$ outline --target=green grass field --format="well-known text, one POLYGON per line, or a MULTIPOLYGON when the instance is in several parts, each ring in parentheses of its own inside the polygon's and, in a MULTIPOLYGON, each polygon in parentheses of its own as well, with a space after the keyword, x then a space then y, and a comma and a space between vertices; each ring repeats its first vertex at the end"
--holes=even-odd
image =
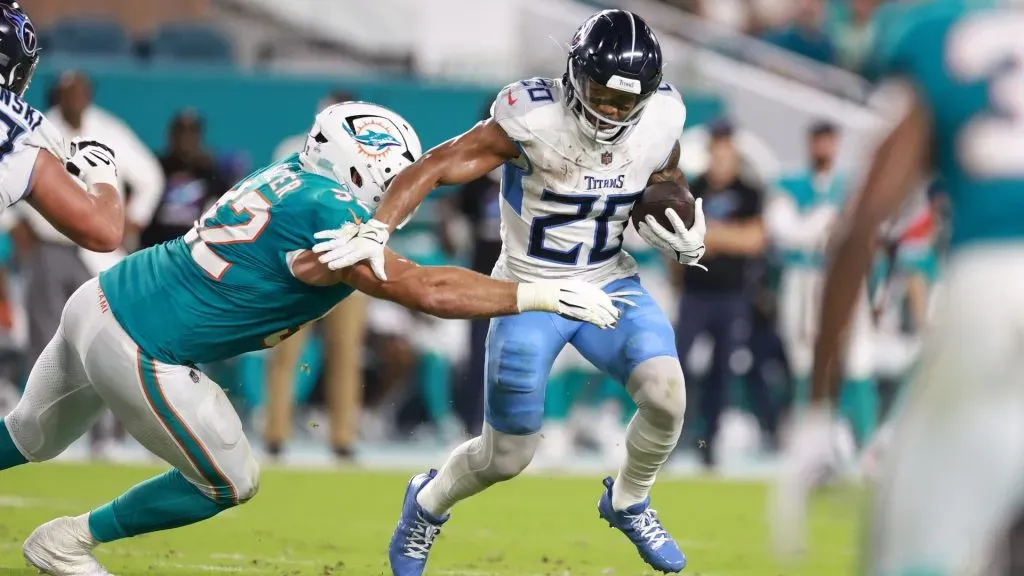
MULTIPOLYGON (((250 503, 194 527, 144 536, 100 548, 99 559, 117 576, 185 576, 223 573, 311 576, 389 574, 385 550, 398 513, 407 475, 354 470, 313 472, 273 469, 264 471, 260 494, 250 503)), ((602 488, 599 478, 527 476, 508 482, 460 505, 436 544, 427 574, 455 576, 484 576, 641 575, 649 572, 626 539, 597 518, 596 503, 602 488)), ((799 566, 781 567, 770 556, 764 510, 765 487, 759 484, 707 480, 660 481, 653 494, 656 509, 688 555, 689 565, 683 574, 710 576, 843 576, 854 572, 858 497, 850 491, 822 495, 815 504, 812 526, 813 553, 799 566)), ((46 464, 0 472, 0 575, 32 574, 21 561, 20 544, 35 526, 56 516, 79 514, 118 495, 127 487, 161 470, 152 468, 99 465, 46 464)))

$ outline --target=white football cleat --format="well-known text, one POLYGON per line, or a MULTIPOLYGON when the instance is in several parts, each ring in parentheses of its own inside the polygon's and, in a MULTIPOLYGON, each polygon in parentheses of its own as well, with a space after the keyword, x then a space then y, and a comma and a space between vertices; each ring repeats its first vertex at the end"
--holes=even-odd
POLYGON ((43 573, 53 576, 113 576, 92 556, 92 551, 98 544, 92 536, 88 527, 88 514, 73 518, 64 517, 48 522, 37 528, 26 540, 23 547, 23 555, 28 564, 43 573))

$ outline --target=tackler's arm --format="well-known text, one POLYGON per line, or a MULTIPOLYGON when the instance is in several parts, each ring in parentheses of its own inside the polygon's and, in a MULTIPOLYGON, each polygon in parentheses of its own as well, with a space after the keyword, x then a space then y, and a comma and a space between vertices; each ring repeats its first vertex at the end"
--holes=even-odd
POLYGON ((519 156, 521 152, 495 120, 487 118, 463 134, 445 142, 430 150, 394 178, 373 218, 384 223, 392 231, 407 218, 432 190, 441 185, 454 185, 467 183, 487 174, 508 160, 519 156))

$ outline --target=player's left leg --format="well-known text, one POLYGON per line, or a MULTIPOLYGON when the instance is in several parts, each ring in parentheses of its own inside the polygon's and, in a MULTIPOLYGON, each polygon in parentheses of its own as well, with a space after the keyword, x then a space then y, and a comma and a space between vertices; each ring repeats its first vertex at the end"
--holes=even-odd
POLYGON ((605 478, 606 489, 599 502, 600 515, 631 539, 643 559, 655 569, 666 572, 678 572, 686 566, 685 556, 663 527, 650 506, 649 492, 658 473, 676 446, 682 427, 686 404, 685 382, 676 350, 673 330, 666 316, 641 285, 637 277, 615 281, 605 287, 606 291, 637 290, 641 296, 630 298, 637 306, 625 308, 615 330, 600 330, 590 326, 582 326, 571 342, 588 360, 626 386, 637 406, 637 411, 627 429, 626 440, 627 456, 615 480, 605 478))
POLYGON ((492 319, 487 339, 487 386, 485 398, 485 422, 482 435, 462 444, 454 450, 440 470, 413 476, 405 492, 401 517, 390 542, 389 558, 393 574, 397 576, 418 576, 422 574, 436 537, 449 516, 449 510, 457 503, 478 493, 495 484, 515 477, 530 464, 539 442, 544 410, 545 385, 553 362, 579 324, 549 313, 530 312, 522 314, 492 319))
POLYGON ((39 527, 26 541, 23 552, 33 565, 54 575, 105 574, 97 569, 91 551, 99 544, 146 533, 188 525, 211 517, 228 508, 246 501, 255 494, 258 484, 258 466, 242 431, 241 422, 221 388, 197 369, 162 364, 143 354, 110 313, 95 280, 83 286, 89 306, 78 306, 82 290, 71 299, 67 316, 64 337, 79 358, 93 389, 134 437, 150 451, 170 463, 176 469, 135 486, 114 501, 75 518, 61 518, 39 527))
POLYGON ((85 363, 94 386, 127 430, 146 448, 172 465, 175 469, 135 486, 116 499, 92 511, 88 518, 90 531, 99 543, 185 526, 210 518, 224 510, 246 502, 256 495, 259 482, 259 469, 239 418, 221 387, 198 369, 161 363, 138 351, 134 359, 94 348, 85 363), (134 378, 127 378, 133 368, 134 378))

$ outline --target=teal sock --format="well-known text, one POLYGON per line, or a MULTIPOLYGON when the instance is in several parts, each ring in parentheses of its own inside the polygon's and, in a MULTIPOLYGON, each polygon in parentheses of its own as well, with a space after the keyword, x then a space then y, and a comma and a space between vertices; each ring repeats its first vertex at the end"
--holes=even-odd
POLYGON ((805 407, 810 401, 810 381, 809 377, 794 377, 794 391, 793 404, 795 408, 799 409, 805 407))
POLYGON ((28 461, 15 446, 7 427, 1 417, 0 419, 0 470, 4 470, 27 463, 28 461))
POLYGON ((853 430, 858 446, 863 446, 871 436, 877 424, 879 404, 877 387, 872 379, 863 378, 844 380, 839 400, 839 410, 849 421, 853 430))
POLYGON ((437 424, 452 417, 451 378, 451 366, 448 360, 437 354, 429 352, 423 355, 420 363, 422 390, 427 411, 431 421, 437 424))
POLYGON ((212 517, 232 506, 228 504, 218 504, 206 496, 177 470, 172 470, 134 486, 116 499, 92 511, 89 516, 89 528, 94 538, 102 543, 153 532, 189 525, 212 517))

